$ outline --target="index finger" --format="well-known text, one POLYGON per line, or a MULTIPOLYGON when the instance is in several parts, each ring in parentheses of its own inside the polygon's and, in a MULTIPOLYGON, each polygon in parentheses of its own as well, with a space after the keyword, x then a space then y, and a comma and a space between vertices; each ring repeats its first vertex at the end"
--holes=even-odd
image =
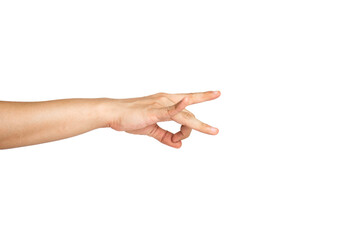
POLYGON ((171 99, 176 102, 177 102, 184 98, 184 97, 188 97, 188 105, 199 103, 216 99, 217 98, 221 95, 220 91, 208 91, 206 92, 191 93, 175 94, 170 94, 169 97, 171 99))

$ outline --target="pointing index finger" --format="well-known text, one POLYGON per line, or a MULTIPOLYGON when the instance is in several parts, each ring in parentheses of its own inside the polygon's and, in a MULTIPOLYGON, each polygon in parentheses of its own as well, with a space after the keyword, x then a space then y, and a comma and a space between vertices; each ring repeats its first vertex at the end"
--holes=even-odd
POLYGON ((185 97, 188 97, 188 105, 195 104, 207 101, 213 100, 217 98, 221 95, 220 91, 208 91, 206 92, 193 93, 181 94, 174 94, 169 96, 170 98, 174 98, 174 99, 176 102, 180 100, 185 97))

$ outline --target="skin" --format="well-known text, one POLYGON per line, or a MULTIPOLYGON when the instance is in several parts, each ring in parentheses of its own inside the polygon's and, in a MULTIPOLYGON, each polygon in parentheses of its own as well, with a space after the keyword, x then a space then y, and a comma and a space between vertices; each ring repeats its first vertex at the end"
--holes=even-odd
POLYGON ((12 102, 0 101, 0 149, 5 149, 31 145, 54 141, 71 137, 99 128, 109 127, 117 131, 124 131, 132 134, 147 135, 156 139, 162 143, 175 148, 180 148, 183 140, 190 136, 192 129, 199 131, 206 134, 216 135, 220 130, 198 120, 190 111, 186 110, 186 106, 216 99, 220 96, 220 91, 210 91, 199 93, 175 94, 159 93, 139 98, 121 99, 100 98, 92 99, 66 99, 38 102, 12 102), (181 124, 181 130, 174 134, 158 126, 158 122, 164 121, 174 121, 181 124))

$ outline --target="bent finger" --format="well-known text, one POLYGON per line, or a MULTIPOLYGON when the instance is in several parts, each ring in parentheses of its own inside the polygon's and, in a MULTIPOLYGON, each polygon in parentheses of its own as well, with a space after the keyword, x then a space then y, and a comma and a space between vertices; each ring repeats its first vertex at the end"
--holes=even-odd
POLYGON ((168 131, 163 129, 156 124, 155 128, 151 131, 148 135, 154 138, 160 142, 171 147, 178 148, 180 148, 182 144, 181 140, 176 142, 172 141, 174 134, 168 131))
POLYGON ((181 130, 172 136, 172 140, 173 142, 177 142, 187 138, 190 136, 192 129, 189 127, 185 125, 182 125, 181 128, 181 130))

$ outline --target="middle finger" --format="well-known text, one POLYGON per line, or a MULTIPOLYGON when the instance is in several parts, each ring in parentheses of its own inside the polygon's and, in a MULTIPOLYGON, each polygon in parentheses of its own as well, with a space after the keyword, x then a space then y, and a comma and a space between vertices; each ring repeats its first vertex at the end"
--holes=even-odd
POLYGON ((215 135, 218 133, 218 129, 209 125, 204 123, 197 119, 195 117, 191 112, 187 111, 182 111, 174 116, 172 119, 177 122, 188 127, 206 134, 215 135))

